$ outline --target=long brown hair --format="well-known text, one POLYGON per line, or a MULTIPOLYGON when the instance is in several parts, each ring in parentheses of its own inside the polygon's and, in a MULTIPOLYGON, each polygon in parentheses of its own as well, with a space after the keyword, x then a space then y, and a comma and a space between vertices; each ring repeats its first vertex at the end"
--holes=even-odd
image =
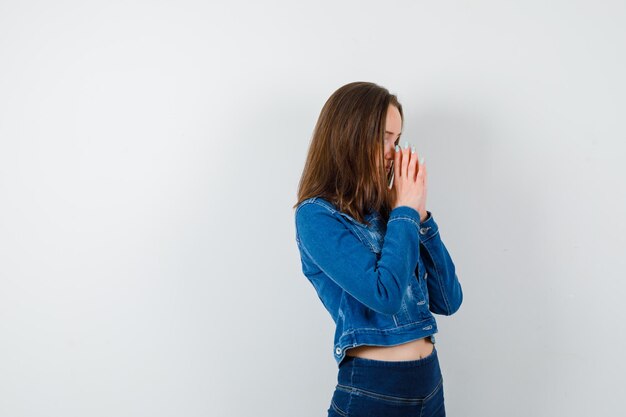
POLYGON ((385 88, 370 82, 352 82, 339 88, 328 98, 321 111, 313 133, 302 175, 298 186, 296 207, 305 199, 317 196, 329 200, 341 211, 351 216, 361 223, 365 223, 365 215, 371 211, 378 211, 386 223, 395 198, 395 188, 388 190, 384 159, 384 140, 387 111, 390 104, 398 109, 404 124, 402 107, 397 98, 385 88))

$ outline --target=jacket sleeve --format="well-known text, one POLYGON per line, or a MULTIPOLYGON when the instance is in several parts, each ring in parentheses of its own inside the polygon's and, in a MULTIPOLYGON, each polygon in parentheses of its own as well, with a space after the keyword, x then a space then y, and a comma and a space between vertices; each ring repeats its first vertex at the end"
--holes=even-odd
POLYGON ((305 203, 296 210, 296 233, 297 241, 303 252, 320 270, 357 300, 373 310, 385 314, 395 314, 401 308, 402 300, 417 267, 419 256, 419 212, 408 206, 398 206, 391 211, 380 256, 368 249, 339 217, 326 207, 313 203, 305 203))
POLYGON ((427 210, 427 217, 424 221, 420 223, 420 251, 427 274, 427 285, 429 297, 429 308, 432 313, 448 316, 454 314, 459 308, 462 303, 463 297, 462 289, 455 271, 455 266, 448 251, 443 242, 440 235, 438 226, 433 217, 431 212, 427 210))

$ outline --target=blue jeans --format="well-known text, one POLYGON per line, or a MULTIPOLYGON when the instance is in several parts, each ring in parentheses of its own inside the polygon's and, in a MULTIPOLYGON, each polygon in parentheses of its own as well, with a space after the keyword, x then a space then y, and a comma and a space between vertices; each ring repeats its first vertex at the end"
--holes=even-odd
POLYGON ((384 361, 347 356, 339 366, 338 381, 328 411, 328 417, 358 417, 365 416, 388 417, 398 416, 435 417, 445 417, 443 380, 436 349, 434 346, 433 352, 424 358, 406 361, 384 361))

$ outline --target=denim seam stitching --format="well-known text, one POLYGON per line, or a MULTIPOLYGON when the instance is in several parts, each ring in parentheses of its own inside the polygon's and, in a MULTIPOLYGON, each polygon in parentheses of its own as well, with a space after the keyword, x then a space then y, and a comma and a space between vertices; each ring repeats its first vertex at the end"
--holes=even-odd
MULTIPOLYGON (((350 412, 351 403, 353 398, 352 392, 350 392, 348 399, 348 403, 346 412, 347 412, 348 415, 350 412)), ((355 369, 353 365, 351 365, 350 379, 350 383, 351 387, 353 385, 354 373, 354 369, 355 369)))
POLYGON ((439 235, 439 229, 438 229, 430 235, 420 241, 424 242, 423 243, 427 242, 431 239, 435 237, 438 233, 439 235))
POLYGON ((393 216, 395 217, 391 217, 388 221, 388 223, 390 223, 397 220, 404 220, 408 221, 412 223, 417 227, 419 228, 419 223, 414 220, 413 218, 406 216, 393 216))
POLYGON ((362 243, 367 247, 369 247, 370 251, 375 252, 375 248, 374 247, 367 237, 359 230, 355 228, 351 227, 350 226, 350 230, 354 232, 362 243))
POLYGON ((433 318, 429 317, 428 317, 422 320, 415 321, 401 325, 398 326, 391 329, 369 328, 361 327, 354 329, 346 330, 346 331, 342 333, 342 336, 365 330, 370 331, 377 331, 383 333, 384 333, 388 330, 392 330, 394 331, 398 329, 399 328, 409 326, 415 324, 421 323, 427 321, 429 321, 433 318))
MULTIPOLYGON (((443 377, 441 377, 439 382, 436 388, 424 399, 424 403, 425 403, 439 390, 442 385, 443 379, 443 377)), ((420 417, 421 417, 424 409, 424 407, 423 406, 420 410, 420 417)))
POLYGON ((431 398, 436 394, 442 385, 443 379, 443 377, 441 377, 437 385, 433 391, 425 398, 424 397, 424 402, 428 401, 431 398))
POLYGON ((424 246, 430 257, 433 262, 433 265, 436 273, 436 277, 435 277, 441 293, 447 310, 446 313, 448 313, 451 311, 450 304, 447 298, 446 293, 446 292, 443 287, 442 281, 440 275, 440 273, 437 267, 437 263, 435 261, 436 258, 432 256, 431 252, 430 251, 427 246, 424 246))
POLYGON ((334 401, 334 399, 331 399, 331 405, 335 411, 339 414, 344 417, 347 417, 347 413, 342 410, 338 407, 334 401))
POLYGON ((340 389, 351 392, 358 392, 362 395, 372 398, 385 400, 391 402, 404 404, 417 405, 423 403, 426 399, 414 398, 407 398, 391 396, 370 391, 359 388, 352 386, 346 386, 339 384, 338 387, 340 389))

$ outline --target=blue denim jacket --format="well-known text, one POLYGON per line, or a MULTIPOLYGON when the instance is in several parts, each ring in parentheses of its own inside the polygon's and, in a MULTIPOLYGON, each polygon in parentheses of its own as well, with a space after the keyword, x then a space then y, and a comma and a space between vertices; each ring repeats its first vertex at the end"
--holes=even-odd
POLYGON ((302 201, 295 209, 296 240, 300 253, 303 272, 315 289, 324 306, 336 324, 333 353, 339 367, 347 349, 361 345, 391 346, 430 336, 434 342, 434 334, 438 332, 434 314, 451 315, 459 309, 463 296, 452 259, 442 241, 432 213, 428 211, 426 221, 420 222, 420 212, 408 206, 400 206, 393 209, 386 225, 377 211, 366 216, 369 226, 340 211, 329 201, 320 197, 315 197, 302 201))

